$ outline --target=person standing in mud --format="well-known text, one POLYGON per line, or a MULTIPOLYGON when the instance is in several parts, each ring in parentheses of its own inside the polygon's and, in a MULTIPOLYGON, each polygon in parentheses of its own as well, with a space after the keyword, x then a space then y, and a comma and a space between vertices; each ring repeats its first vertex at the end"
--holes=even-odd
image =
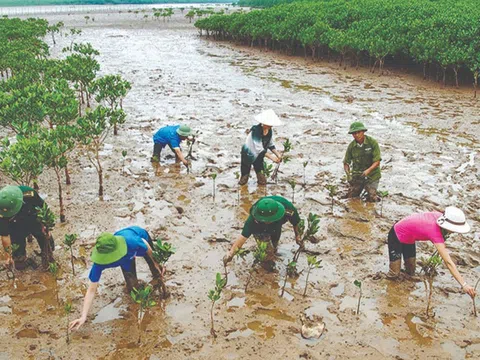
POLYGON ((182 152, 180 147, 180 143, 187 138, 192 135, 192 131, 190 127, 186 125, 173 125, 171 126, 166 126, 160 129, 154 134, 153 139, 154 145, 153 154, 151 160, 153 162, 159 162, 162 149, 168 145, 170 149, 174 152, 175 156, 176 162, 182 162, 188 168, 188 162, 185 158, 182 152))
POLYGON ((235 242, 228 253, 224 256, 223 261, 225 265, 232 260, 237 250, 241 248, 249 237, 253 235, 263 241, 270 241, 273 247, 274 251, 276 251, 281 235, 282 229, 282 225, 288 221, 293 225, 296 243, 303 248, 303 242, 299 233, 298 226, 300 219, 298 212, 294 205, 286 199, 280 196, 268 196, 260 199, 251 207, 249 216, 245 223, 241 234, 235 242))
POLYGON ((91 259, 93 263, 89 276, 90 283, 84 299, 83 307, 81 317, 71 322, 69 326, 72 329, 78 330, 85 322, 96 292, 102 271, 108 268, 120 267, 123 273, 125 279, 128 292, 131 292, 133 288, 138 288, 138 281, 136 271, 135 257, 144 257, 154 278, 160 278, 161 269, 152 256, 153 241, 146 230, 137 226, 132 226, 119 230, 115 234, 107 233, 103 233, 97 238, 96 243, 91 255, 91 259))
POLYGON ((365 135, 367 129, 362 122, 353 122, 350 126, 349 133, 353 136, 354 140, 348 146, 344 159, 344 168, 349 186, 347 198, 359 197, 362 191, 365 190, 367 194, 367 201, 372 202, 377 202, 377 191, 381 174, 380 167, 381 155, 379 146, 376 140, 369 136, 365 135))
POLYGON ((455 279, 460 285, 465 293, 469 294, 473 298, 476 294, 474 288, 469 286, 458 271, 446 248, 445 242, 451 233, 466 233, 470 231, 470 227, 462 210, 452 206, 448 206, 443 214, 439 212, 428 212, 412 214, 396 223, 391 229, 388 235, 389 267, 387 278, 393 280, 399 278, 401 267, 401 260, 402 254, 405 262, 406 273, 411 276, 415 275, 416 261, 416 241, 431 241, 434 245, 438 253, 455 279))
POLYGON ((269 109, 257 115, 255 119, 259 124, 255 125, 247 131, 247 139, 241 150, 241 176, 239 181, 239 185, 243 185, 247 184, 251 168, 252 164, 253 165, 257 178, 257 183, 260 185, 266 185, 267 180, 263 172, 263 164, 265 156, 278 164, 281 160, 282 156, 276 149, 272 140, 273 136, 272 126, 281 126, 283 124, 273 110, 269 109), (268 154, 269 149, 274 155, 268 154))
POLYGON ((24 269, 28 263, 26 255, 26 240, 29 235, 35 237, 42 252, 44 252, 49 240, 51 250, 54 249, 53 237, 47 231, 41 222, 37 219, 37 207, 41 207, 45 204, 43 200, 34 189, 26 186, 13 186, 9 185, 0 190, 0 235, 3 247, 7 249, 13 244, 18 246, 11 256, 7 251, 7 266, 14 266, 19 270, 24 269))

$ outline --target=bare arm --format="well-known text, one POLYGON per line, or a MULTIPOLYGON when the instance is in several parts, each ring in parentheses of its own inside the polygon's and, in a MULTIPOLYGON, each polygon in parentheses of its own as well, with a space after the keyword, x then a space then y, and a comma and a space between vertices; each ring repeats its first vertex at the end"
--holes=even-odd
POLYGON ((370 167, 363 172, 363 175, 366 176, 367 176, 375 169, 380 165, 380 161, 375 161, 370 167))
POLYGON ((98 286, 98 282, 95 283, 91 282, 89 286, 86 294, 84 300, 82 312, 81 317, 75 320, 70 323, 69 328, 72 330, 78 330, 85 322, 86 321, 89 310, 93 302, 96 292, 98 286))
POLYGON ((350 168, 349 164, 345 163, 344 164, 344 170, 347 176, 347 180, 350 180, 350 168))
MULTIPOLYGON (((1 238, 2 244, 4 249, 6 249, 11 246, 11 239, 9 235, 5 235, 7 236, 0 236, 1 238)), ((7 264, 13 264, 13 260, 9 253, 7 251, 7 264)))
POLYGON ((143 239, 142 239, 146 245, 147 246, 147 250, 146 255, 147 256, 152 259, 153 262, 158 271, 162 274, 166 271, 165 265, 162 269, 161 267, 154 258, 152 249, 148 243, 148 242, 143 239))
POLYGON ((276 163, 279 163, 280 161, 281 156, 275 155, 273 155, 267 152, 265 155, 265 157, 269 158, 271 160, 276 163))
POLYGON ((235 254, 236 250, 242 247, 246 241, 248 239, 242 235, 240 235, 236 241, 234 243, 224 259, 224 263, 226 258, 227 259, 229 260, 225 262, 227 262, 231 261, 231 260, 235 254))
POLYGON ((282 154, 276 149, 272 149, 271 151, 275 154, 278 159, 281 160, 282 156, 282 154))
POLYGON ((188 166, 188 162, 185 158, 180 148, 174 148, 174 150, 176 154, 182 163, 186 166, 188 166))
POLYGON ((434 243, 435 246, 439 254, 445 263, 450 272, 455 279, 461 286, 464 292, 468 294, 473 298, 476 294, 475 290, 470 286, 468 286, 459 272, 451 258, 446 247, 444 243, 434 243))

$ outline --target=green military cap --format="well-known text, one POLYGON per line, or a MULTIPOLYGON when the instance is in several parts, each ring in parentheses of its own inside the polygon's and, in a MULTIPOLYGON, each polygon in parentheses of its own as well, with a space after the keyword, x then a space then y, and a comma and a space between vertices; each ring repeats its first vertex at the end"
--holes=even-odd
POLYGON ((192 132, 190 127, 186 125, 181 125, 176 131, 178 135, 186 137, 190 136, 192 132))
POLYGON ((251 213, 255 220, 262 222, 275 222, 283 218, 285 212, 285 208, 281 203, 269 198, 263 198, 258 201, 252 208, 251 213))
POLYGON ((0 190, 0 218, 8 218, 12 217, 18 213, 22 207, 23 203, 23 194, 20 188, 16 186, 9 185, 0 190))
POLYGON ((354 122, 350 125, 349 132, 347 133, 351 134, 360 131, 367 131, 367 129, 363 123, 361 122, 354 122))

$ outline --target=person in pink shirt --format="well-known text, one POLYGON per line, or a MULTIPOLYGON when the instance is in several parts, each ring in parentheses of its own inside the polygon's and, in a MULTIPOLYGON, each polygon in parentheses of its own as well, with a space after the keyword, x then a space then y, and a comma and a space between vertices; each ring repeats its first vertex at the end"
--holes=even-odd
POLYGON ((473 298, 476 294, 474 288, 468 285, 458 271, 446 248, 445 241, 451 233, 466 233, 470 230, 470 226, 466 221, 463 211, 455 207, 451 206, 446 208, 444 213, 436 212, 428 212, 412 214, 396 223, 391 229, 388 235, 388 246, 390 263, 387 278, 392 279, 398 278, 401 268, 401 260, 402 254, 404 259, 406 273, 412 276, 415 274, 416 260, 416 241, 431 241, 435 246, 438 252, 456 281, 461 285, 464 292, 468 294, 473 298))

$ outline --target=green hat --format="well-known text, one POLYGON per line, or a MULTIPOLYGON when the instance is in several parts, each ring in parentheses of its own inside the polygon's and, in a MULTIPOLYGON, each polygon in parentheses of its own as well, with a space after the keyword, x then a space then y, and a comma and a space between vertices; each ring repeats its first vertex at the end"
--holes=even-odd
POLYGON ((178 135, 186 137, 190 136, 192 132, 190 127, 186 125, 181 125, 176 131, 178 135))
POLYGON ((285 209, 283 205, 279 202, 269 198, 263 198, 258 201, 251 209, 251 214, 255 220, 262 222, 274 222, 279 220, 283 217, 285 213, 285 209))
POLYGON ((367 129, 363 123, 361 122, 354 122, 350 125, 349 132, 347 133, 351 134, 360 131, 367 131, 367 129))
POLYGON ((9 185, 0 190, 0 218, 8 218, 12 217, 18 213, 22 207, 23 203, 23 193, 21 189, 17 186, 9 185))
POLYGON ((95 263, 101 265, 107 265, 115 262, 119 260, 127 254, 127 245, 124 237, 120 236, 114 236, 113 234, 105 232, 103 233, 97 238, 96 243, 91 255, 91 260, 95 263))

